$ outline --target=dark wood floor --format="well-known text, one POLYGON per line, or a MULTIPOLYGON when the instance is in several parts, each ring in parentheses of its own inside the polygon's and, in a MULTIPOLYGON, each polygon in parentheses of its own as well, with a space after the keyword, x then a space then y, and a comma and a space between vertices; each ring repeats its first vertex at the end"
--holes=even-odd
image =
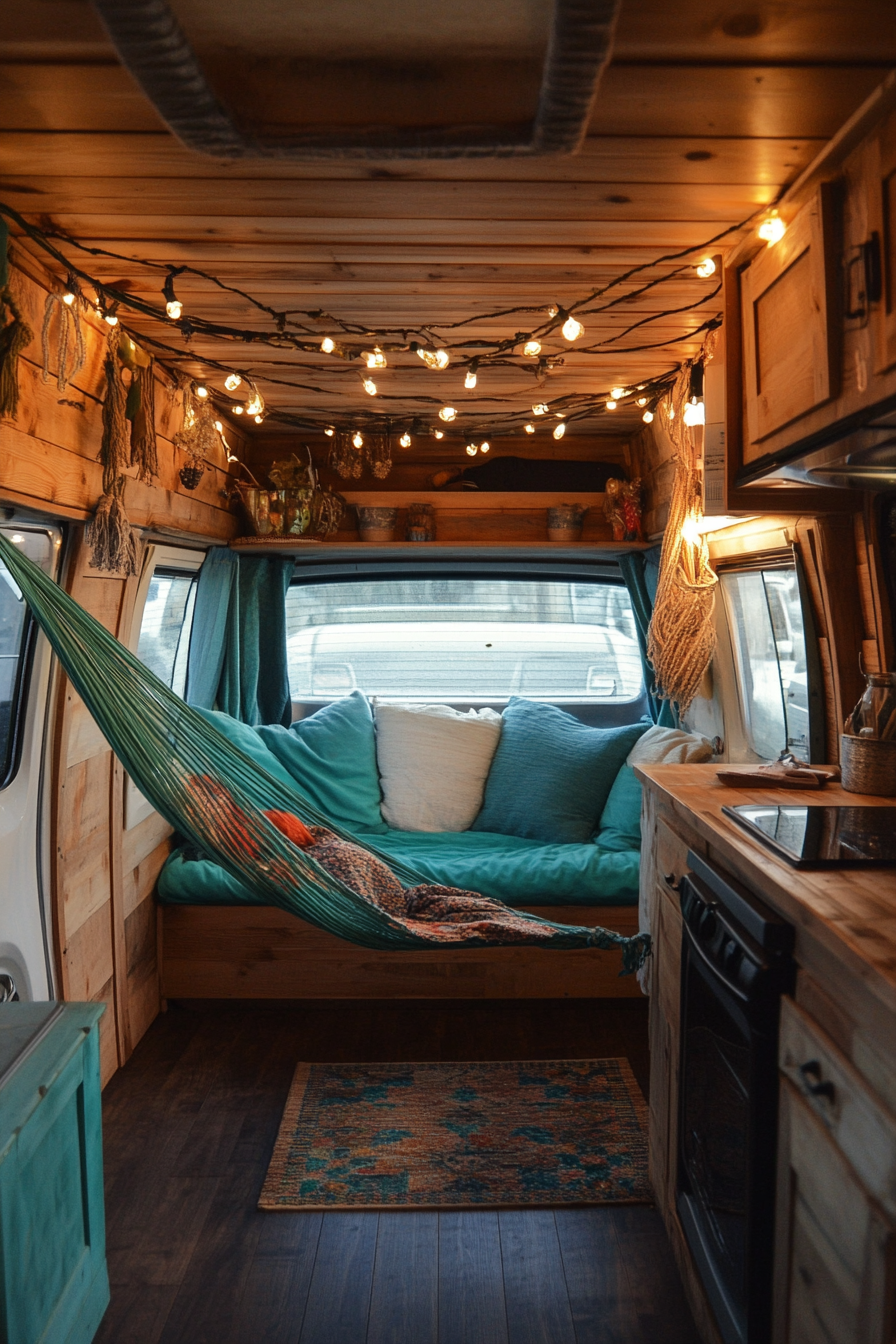
POLYGON ((628 1057, 643 1089, 647 1083, 646 1002, 619 1001, 445 1003, 172 1004, 104 1092, 107 1230, 112 1299, 97 1344, 699 1344, 658 1214, 648 1207, 445 1213, 261 1213, 255 1208, 296 1061, 628 1057))

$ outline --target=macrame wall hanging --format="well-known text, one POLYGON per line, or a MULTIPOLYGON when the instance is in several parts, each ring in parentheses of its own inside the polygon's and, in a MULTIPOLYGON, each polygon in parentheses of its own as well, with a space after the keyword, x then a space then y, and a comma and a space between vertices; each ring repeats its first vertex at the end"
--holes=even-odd
POLYGON ((90 567, 128 576, 137 573, 137 546, 124 505, 124 495, 127 479, 124 473, 131 464, 131 448, 127 415, 127 394, 119 365, 118 350, 121 333, 111 326, 104 365, 106 388, 102 411, 103 433, 99 457, 103 467, 103 493, 93 517, 85 530, 85 538, 92 551, 90 567))
MULTIPOLYGON (((656 597, 648 634, 647 653, 655 674, 655 694, 674 703, 681 718, 687 714, 712 660, 715 644, 712 616, 717 578, 710 566, 707 541, 698 528, 703 515, 702 489, 693 429, 685 424, 685 408, 689 401, 691 365, 682 368, 668 397, 659 409, 675 449, 675 470, 668 520, 663 538, 656 597)), ((703 358, 711 358, 711 351, 706 349, 703 358)))
POLYGON ((221 433, 217 427, 214 408, 208 399, 200 399, 194 393, 192 380, 181 378, 179 384, 183 402, 183 426, 174 436, 175 447, 185 453, 187 459, 179 474, 184 489, 193 490, 199 485, 209 460, 222 451, 221 433))
POLYGON ((32 339, 33 333, 26 321, 11 289, 8 259, 8 232, 5 222, 0 218, 0 417, 16 418, 19 398, 18 369, 20 355, 32 339))
POLYGON ((358 479, 362 474, 366 462, 375 478, 384 479, 390 474, 393 465, 391 435, 379 433, 365 433, 357 430, 352 432, 339 432, 334 436, 328 458, 328 464, 344 479, 358 479))
POLYGON ((55 358, 57 389, 63 393, 82 370, 86 361, 86 345, 82 328, 78 300, 67 303, 61 293, 51 291, 47 296, 41 335, 42 347, 42 380, 46 385, 50 380, 51 347, 50 334, 53 315, 57 316, 57 336, 55 358))

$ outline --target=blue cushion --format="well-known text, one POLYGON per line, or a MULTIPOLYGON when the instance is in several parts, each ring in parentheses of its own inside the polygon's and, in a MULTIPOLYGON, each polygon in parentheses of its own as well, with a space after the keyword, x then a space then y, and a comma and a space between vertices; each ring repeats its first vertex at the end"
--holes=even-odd
MULTIPOLYGON (((197 712, 224 735, 247 756, 273 777, 290 788, 295 789, 295 782, 291 776, 260 740, 255 729, 222 712, 197 708, 197 712)), ((276 801, 276 795, 272 795, 272 806, 276 801)))
POLYGON ((547 843, 587 843, 595 830, 614 781, 631 748, 650 725, 647 721, 606 730, 590 728, 554 706, 513 696, 504 712, 501 738, 487 781, 483 806, 471 829, 518 836, 547 843))
POLYGON ((617 775, 600 818, 598 833, 595 837, 595 844, 603 850, 620 852, 640 847, 641 840, 640 819, 642 787, 631 767, 624 763, 617 775))
POLYGON ((252 730, 316 806, 335 822, 352 831, 382 834, 388 829, 380 811, 381 796, 376 761, 374 721, 366 697, 358 690, 349 696, 326 706, 307 718, 295 722, 288 728, 279 725, 263 726, 252 730))

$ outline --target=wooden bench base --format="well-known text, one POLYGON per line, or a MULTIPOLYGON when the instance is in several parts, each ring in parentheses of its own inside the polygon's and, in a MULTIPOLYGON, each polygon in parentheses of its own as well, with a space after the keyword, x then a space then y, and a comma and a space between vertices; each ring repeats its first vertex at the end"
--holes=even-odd
MULTIPOLYGON (((589 949, 562 951, 525 947, 382 952, 353 945, 273 907, 165 906, 161 907, 162 947, 162 993, 165 998, 408 999, 561 998, 606 998, 641 996, 635 976, 620 977, 620 952, 589 949)), ((637 932, 638 906, 605 907, 527 907, 528 911, 562 923, 606 927, 627 935, 637 932)))

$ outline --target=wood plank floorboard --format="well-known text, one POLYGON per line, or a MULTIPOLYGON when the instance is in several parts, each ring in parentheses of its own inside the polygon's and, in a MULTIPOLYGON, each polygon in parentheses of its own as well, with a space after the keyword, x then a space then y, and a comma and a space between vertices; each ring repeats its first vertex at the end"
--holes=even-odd
POLYGON ((646 1206, 457 1212, 262 1213, 256 1207, 295 1065, 301 1059, 320 1062, 627 1057, 645 1093, 649 1074, 645 1000, 519 1002, 172 1003, 104 1092, 107 1230, 112 1299, 96 1344, 382 1344, 699 1344, 657 1211, 646 1206))

